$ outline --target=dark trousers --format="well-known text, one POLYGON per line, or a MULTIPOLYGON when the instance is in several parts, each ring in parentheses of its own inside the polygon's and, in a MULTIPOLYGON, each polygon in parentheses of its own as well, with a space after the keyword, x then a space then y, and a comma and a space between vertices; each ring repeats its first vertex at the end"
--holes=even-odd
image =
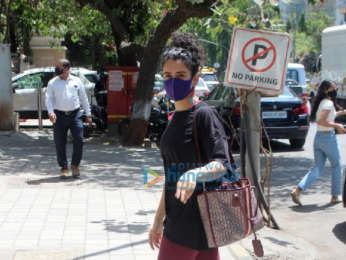
POLYGON ((66 156, 67 133, 70 128, 73 139, 73 146, 72 161, 70 165, 79 166, 80 162, 82 158, 83 146, 83 127, 82 114, 81 110, 74 111, 67 115, 63 112, 55 110, 56 116, 57 117, 56 122, 54 125, 54 139, 56 147, 57 159, 59 166, 63 169, 68 169, 68 164, 66 156))

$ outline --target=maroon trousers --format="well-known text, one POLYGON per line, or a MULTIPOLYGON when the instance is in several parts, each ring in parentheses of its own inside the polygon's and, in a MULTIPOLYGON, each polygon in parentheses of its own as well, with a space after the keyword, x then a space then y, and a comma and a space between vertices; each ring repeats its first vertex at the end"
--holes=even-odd
POLYGON ((178 260, 176 259, 183 260, 220 260, 218 249, 200 250, 190 249, 190 248, 179 245, 169 240, 163 236, 162 239, 160 246, 160 252, 159 250, 158 260, 178 260))

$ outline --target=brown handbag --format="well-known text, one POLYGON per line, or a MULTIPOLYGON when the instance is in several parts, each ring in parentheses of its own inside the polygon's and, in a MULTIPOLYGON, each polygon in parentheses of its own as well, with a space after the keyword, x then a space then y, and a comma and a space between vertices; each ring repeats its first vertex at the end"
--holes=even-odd
MULTIPOLYGON (((264 227, 263 217, 258 205, 257 199, 253 188, 248 178, 244 178, 235 183, 224 183, 215 190, 209 191, 205 191, 197 196, 198 205, 208 244, 210 248, 220 247, 240 240, 254 233, 255 238, 252 242, 256 256, 261 257, 264 255, 262 246, 260 240, 258 240, 255 232, 264 227)), ((194 138, 199 161, 201 161, 201 157, 198 143, 196 121, 197 109, 194 114, 193 124, 194 130, 194 138)))

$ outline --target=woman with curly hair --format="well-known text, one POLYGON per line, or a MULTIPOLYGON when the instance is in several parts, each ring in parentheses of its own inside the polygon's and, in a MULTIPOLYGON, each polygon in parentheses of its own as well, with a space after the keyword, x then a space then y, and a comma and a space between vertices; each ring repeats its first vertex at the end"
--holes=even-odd
POLYGON ((161 198, 154 222, 149 234, 149 242, 152 249, 159 248, 158 260, 215 260, 220 259, 217 247, 209 249, 197 202, 197 195, 203 191, 203 185, 208 190, 213 189, 220 184, 220 178, 227 172, 229 159, 227 139, 221 122, 217 112, 203 102, 198 103, 194 102, 194 90, 199 78, 198 73, 204 58, 203 50, 195 35, 188 33, 177 33, 172 36, 172 42, 163 56, 163 70, 164 86, 168 97, 174 100, 176 111, 162 137, 160 146, 165 172, 165 182, 161 198), (199 161, 193 131, 195 123, 198 130, 197 137, 201 161, 199 161))
POLYGON ((318 178, 320 173, 323 171, 327 157, 330 162, 332 167, 331 203, 336 203, 341 201, 339 197, 341 195, 342 181, 342 170, 340 153, 335 132, 341 133, 345 133, 345 129, 343 125, 335 122, 335 117, 346 114, 345 110, 336 112, 337 103, 336 105, 337 88, 335 83, 327 80, 325 80, 321 83, 312 108, 311 119, 317 123, 317 131, 314 140, 314 153, 315 165, 312 170, 307 173, 299 183, 297 187, 291 192, 291 196, 294 203, 301 205, 300 196, 301 192, 309 188, 313 181, 318 178))

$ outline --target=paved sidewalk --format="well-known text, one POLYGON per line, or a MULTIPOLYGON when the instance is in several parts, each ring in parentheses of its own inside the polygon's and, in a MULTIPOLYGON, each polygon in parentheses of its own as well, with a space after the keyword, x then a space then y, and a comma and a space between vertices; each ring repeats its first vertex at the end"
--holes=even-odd
MULTIPOLYGON (((147 189, 143 187, 143 169, 148 167, 159 172, 163 172, 159 151, 157 149, 127 148, 112 144, 107 138, 87 141, 84 148, 85 153, 81 168, 82 177, 77 180, 70 178, 62 181, 58 176, 59 169, 57 165, 51 129, 45 129, 40 132, 36 130, 27 130, 17 133, 0 132, 0 260, 13 259, 17 260, 38 259, 97 259, 108 260, 112 259, 137 260, 156 259, 157 251, 152 251, 149 247, 147 237, 160 198, 162 182, 147 189)), ((221 252, 222 259, 252 259, 240 244, 235 244, 230 247, 222 247, 221 252)), ((68 148, 70 158, 71 150, 71 144, 68 148)))

